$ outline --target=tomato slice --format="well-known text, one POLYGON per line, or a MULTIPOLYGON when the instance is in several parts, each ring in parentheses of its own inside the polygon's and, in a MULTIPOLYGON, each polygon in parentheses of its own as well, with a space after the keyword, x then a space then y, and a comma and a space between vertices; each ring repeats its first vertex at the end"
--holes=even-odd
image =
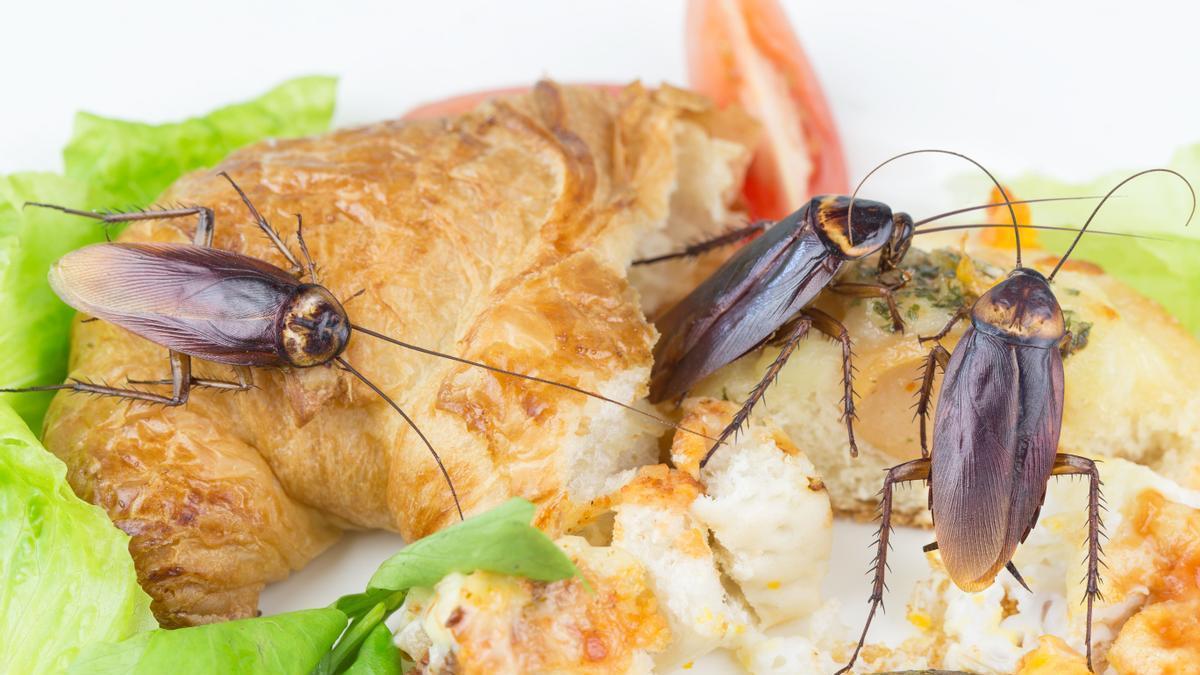
MULTIPOLYGON (((495 98, 523 93, 529 91, 531 86, 502 88, 465 94, 418 106, 405 114, 402 119, 428 119, 459 114, 474 108, 482 102, 495 98)), ((597 83, 585 83, 581 86, 590 86, 616 93, 624 89, 624 85, 597 83)))
POLYGON ((689 0, 686 35, 690 86, 722 105, 738 103, 764 125, 765 135, 750 168, 744 192, 752 217, 778 219, 799 208, 811 195, 849 192, 846 168, 836 128, 818 82, 780 5, 774 0, 689 0))

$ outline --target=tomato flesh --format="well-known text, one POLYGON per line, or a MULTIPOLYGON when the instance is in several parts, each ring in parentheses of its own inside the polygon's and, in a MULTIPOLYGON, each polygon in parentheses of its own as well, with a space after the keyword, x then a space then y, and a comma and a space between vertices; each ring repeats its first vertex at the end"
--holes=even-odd
POLYGON ((817 80, 781 7, 775 0, 690 0, 688 7, 687 40, 690 85, 722 105, 737 103, 762 122, 765 134, 749 171, 744 192, 752 216, 778 219, 800 207, 811 195, 848 192, 846 168, 837 131, 817 80))

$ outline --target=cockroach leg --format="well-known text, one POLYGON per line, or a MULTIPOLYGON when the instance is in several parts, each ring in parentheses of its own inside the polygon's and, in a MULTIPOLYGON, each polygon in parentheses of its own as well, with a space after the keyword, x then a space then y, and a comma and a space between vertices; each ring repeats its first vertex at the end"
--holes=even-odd
POLYGON ((859 298, 883 298, 887 304, 892 322, 892 330, 896 333, 905 333, 905 323, 902 318, 895 297, 895 292, 904 286, 911 278, 910 274, 904 273, 900 281, 892 284, 880 283, 867 283, 845 282, 829 284, 828 289, 833 292, 843 296, 859 298))
POLYGON ((939 365, 944 373, 951 357, 950 353, 940 344, 935 344, 924 363, 922 375, 922 382, 918 395, 917 410, 916 414, 920 421, 920 432, 922 457, 929 458, 927 424, 936 373, 936 369, 939 365))
POLYGON ((929 341, 939 341, 951 332, 951 331, 956 324, 970 315, 970 307, 965 306, 959 308, 951 317, 942 329, 937 333, 931 336, 918 336, 919 343, 923 344, 929 341))
POLYGON ((856 417, 854 400, 852 356, 853 358, 852 342, 848 331, 845 326, 831 316, 820 310, 813 308, 808 308, 805 313, 811 320, 814 327, 832 339, 841 343, 842 348, 843 382, 844 386, 843 407, 843 417, 846 427, 851 457, 858 457, 858 452, 853 427, 853 421, 856 417))
POLYGON ((873 579, 872 592, 869 600, 870 608, 861 636, 850 660, 841 670, 837 671, 838 675, 849 671, 856 661, 863 646, 870 626, 876 611, 883 606, 883 594, 886 587, 885 580, 891 528, 890 519, 891 515, 893 486, 897 483, 919 480, 927 480, 930 474, 930 460, 922 458, 903 463, 888 470, 881 492, 880 505, 880 526, 876 541, 877 551, 873 563, 873 579))
POLYGON ((317 274, 315 265, 303 236, 303 226, 302 215, 298 213, 295 215, 297 219, 297 239, 302 253, 305 260, 308 273, 310 278, 310 282, 314 284, 319 284, 319 280, 317 274))
POLYGON ((806 335, 814 323, 806 311, 784 324, 777 333, 778 338, 774 341, 782 346, 776 358, 768 368, 759 382, 751 391, 742 406, 722 432, 700 463, 700 468, 704 467, 718 448, 746 422, 753 407, 759 402, 766 390, 774 381, 801 339, 806 335))
POLYGON ((212 209, 200 206, 169 209, 126 212, 104 213, 73 209, 48 203, 26 202, 24 206, 31 206, 56 210, 65 213, 99 220, 108 225, 112 224, 145 220, 162 220, 193 216, 198 216, 197 228, 194 238, 195 245, 211 247, 214 216, 212 209))
POLYGON ((298 276, 303 273, 304 269, 296 257, 287 247, 278 233, 260 213, 242 189, 238 186, 227 172, 222 171, 218 175, 226 179, 237 193, 259 227, 289 263, 292 269, 292 273, 298 276))
POLYGON ((674 259, 697 256, 711 250, 736 243, 764 232, 773 222, 766 220, 760 220, 740 228, 735 229, 717 236, 711 239, 693 244, 680 251, 647 258, 634 260, 631 265, 636 266, 647 265, 674 259))
POLYGON ((75 392, 114 397, 135 401, 139 401, 172 407, 182 405, 188 400, 191 383, 190 356, 172 351, 169 356, 173 378, 165 381, 173 385, 172 396, 165 396, 135 389, 124 389, 75 380, 57 385, 47 385, 15 389, 0 389, 0 392, 10 393, 67 390, 75 392))
MULTIPOLYGON (((235 367, 237 382, 222 380, 192 377, 189 382, 191 387, 220 389, 227 391, 245 391, 253 388, 251 376, 249 368, 242 366, 235 367)), ((173 379, 143 380, 127 379, 127 383, 138 385, 152 385, 173 384, 173 379)))
POLYGON ((207 248, 212 248, 215 227, 213 211, 206 207, 201 207, 203 210, 198 219, 196 230, 193 237, 193 241, 196 246, 207 248))
POLYGON ((1088 526, 1088 543, 1086 589, 1087 614, 1086 647, 1089 670, 1095 672, 1092 666, 1092 621, 1094 601, 1102 597, 1100 590, 1100 574, 1099 570, 1102 548, 1100 540, 1103 526, 1100 511, 1102 503, 1101 482, 1097 466, 1093 460, 1070 454, 1060 453, 1055 456, 1055 462, 1051 472, 1053 476, 1072 475, 1086 475, 1089 479, 1088 526))

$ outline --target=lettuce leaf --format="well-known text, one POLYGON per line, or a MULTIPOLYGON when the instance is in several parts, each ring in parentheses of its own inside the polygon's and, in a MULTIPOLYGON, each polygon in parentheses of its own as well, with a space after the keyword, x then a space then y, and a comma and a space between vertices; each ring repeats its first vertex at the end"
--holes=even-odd
POLYGON ((203 116, 176 123, 153 125, 106 118, 83 112, 76 115, 73 137, 63 152, 66 176, 86 183, 107 193, 118 201, 106 207, 130 204, 146 206, 181 175, 195 169, 215 165, 233 150, 266 138, 312 135, 327 130, 334 108, 336 80, 329 77, 311 76, 291 80, 250 101, 223 107, 203 116))
POLYGON ((349 668, 345 671, 346 675, 401 675, 399 651, 393 643, 393 637, 387 626, 381 623, 374 628, 363 643, 355 660, 349 668))
POLYGON ((554 581, 578 576, 579 572, 569 557, 543 532, 530 524, 535 512, 535 506, 526 499, 513 498, 489 511, 414 542, 383 563, 368 584, 368 589, 407 590, 413 587, 431 587, 450 572, 470 573, 479 569, 542 581, 554 581))
MULTIPOLYGON (((42 209, 21 207, 27 201, 49 202, 84 209, 128 208, 147 205, 182 173, 216 164, 233 149, 265 138, 307 135, 327 130, 333 111, 336 81, 326 76, 294 79, 249 102, 224 107, 202 117, 171 124, 153 125, 109 119, 82 112, 77 116, 74 135, 64 152, 65 177, 41 172, 0 176, 0 305, 8 309, 9 320, 0 327, 0 348, 6 357, 0 367, 0 387, 20 387, 61 382, 66 374, 69 321, 73 312, 53 295, 45 279, 50 264, 70 250, 104 239, 104 228, 94 221, 42 209)), ((37 431, 51 394, 0 394, 37 431)))
MULTIPOLYGON (((0 305, 6 308, 9 320, 0 323, 0 347, 6 356, 0 363, 0 387, 20 387, 61 382, 65 375, 71 310, 56 297, 45 280, 51 262, 70 250, 103 239, 103 230, 89 219, 68 217, 57 212, 21 206, 27 201, 41 200, 63 204, 101 204, 106 197, 86 184, 49 173, 26 173, 0 177, 0 305)), ((12 406, 33 430, 40 430, 42 416, 53 394, 47 393, 0 394, 0 399, 12 406)))
MULTIPOLYGON (((1158 301, 1191 331, 1200 334, 1200 222, 1194 222, 1186 229, 1183 224, 1191 207, 1191 197, 1186 187, 1175 177, 1165 174, 1152 174, 1137 179, 1124 186, 1105 205, 1090 227, 1097 229, 1162 237, 1170 241, 1161 241, 1085 235, 1071 257, 1096 263, 1144 294, 1158 301)), ((1103 195, 1135 171, 1131 170, 1109 174, 1084 183, 1072 183, 1032 174, 1007 182, 1022 198, 1103 195)), ((1094 206, 1090 203, 1067 202, 1032 205, 1032 223, 1081 227, 1094 206)), ((1200 186, 1200 148, 1199 144, 1180 149, 1167 165, 1200 186)), ((1066 250, 1075 235, 1066 233, 1039 232, 1038 236, 1046 250, 1060 254, 1066 250)))
MULTIPOLYGON (((339 672, 351 657, 366 650, 379 626, 402 605, 406 592, 415 587, 431 587, 452 572, 468 573, 483 570, 543 581, 555 581, 580 576, 579 571, 569 557, 543 532, 531 524, 537 507, 523 498, 512 498, 501 505, 410 544, 384 562, 371 579, 365 592, 341 597, 333 605, 352 619, 349 628, 336 646, 315 671, 315 675, 328 675, 339 672)), ((361 667, 366 668, 380 660, 373 657, 361 667)))
POLYGON ((305 675, 310 673, 346 626, 346 616, 336 609, 324 608, 173 630, 159 630, 143 633, 121 643, 93 645, 86 650, 68 671, 73 675, 158 675, 165 672, 174 675, 206 675, 214 673, 260 673, 305 675))
POLYGON ((0 581, 0 673, 60 673, 73 661, 82 647, 95 641, 119 640, 157 625, 149 609, 150 599, 138 585, 128 549, 128 537, 112 525, 102 510, 76 498, 65 480, 66 467, 55 457, 43 449, 14 410, 0 402, 0 581))
POLYGON ((329 675, 349 670, 358 673, 398 673, 398 653, 391 645, 391 635, 384 621, 401 606, 406 592, 414 586, 432 586, 449 573, 481 569, 546 581, 566 579, 580 574, 570 558, 531 523, 536 507, 524 499, 514 498, 493 509, 409 545, 383 563, 364 593, 343 597, 327 608, 169 631, 161 629, 137 635, 122 642, 94 645, 85 650, 69 672, 77 674, 138 673, 311 673, 329 675))

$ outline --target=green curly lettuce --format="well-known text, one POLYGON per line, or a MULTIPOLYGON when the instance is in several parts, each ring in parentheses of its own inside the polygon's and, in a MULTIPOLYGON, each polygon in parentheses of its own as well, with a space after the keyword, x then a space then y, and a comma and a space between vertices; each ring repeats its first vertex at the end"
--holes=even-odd
POLYGON ((0 402, 0 611, 0 673, 62 673, 85 645, 98 641, 118 640, 157 626, 149 609, 150 599, 137 584, 134 567, 128 552, 128 537, 112 525, 102 509, 77 499, 66 482, 66 466, 43 449, 18 415, 8 406, 0 402))

